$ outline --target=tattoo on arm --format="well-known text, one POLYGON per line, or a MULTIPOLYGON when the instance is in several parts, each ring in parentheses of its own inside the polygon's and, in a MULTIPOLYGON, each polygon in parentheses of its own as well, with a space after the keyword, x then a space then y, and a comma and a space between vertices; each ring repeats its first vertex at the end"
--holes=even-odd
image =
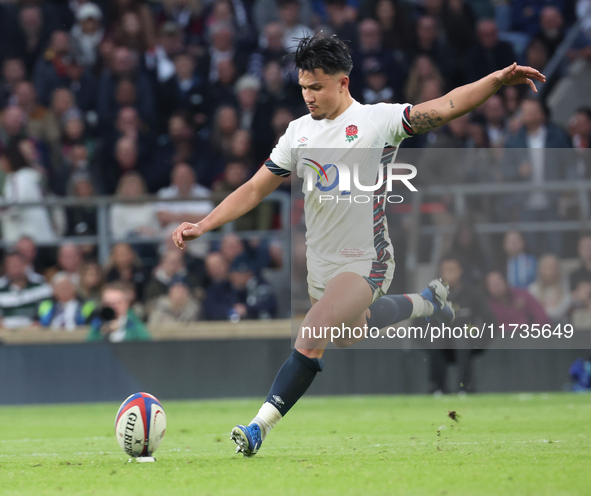
POLYGON ((443 124, 443 120, 438 114, 436 110, 432 110, 429 112, 422 113, 417 111, 410 115, 410 124, 413 131, 417 134, 422 134, 443 124))
POLYGON ((452 100, 450 99, 449 103, 450 103, 451 108, 454 108, 454 105, 452 100))

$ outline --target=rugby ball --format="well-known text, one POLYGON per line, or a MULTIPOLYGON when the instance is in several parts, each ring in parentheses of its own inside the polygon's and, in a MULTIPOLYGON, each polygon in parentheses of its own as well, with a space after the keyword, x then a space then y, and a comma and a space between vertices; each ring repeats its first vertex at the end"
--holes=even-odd
POLYGON ((166 415, 159 401, 151 394, 141 392, 129 396, 121 405, 116 415, 115 430, 117 441, 126 454, 132 457, 150 457, 158 448, 166 431, 166 415))

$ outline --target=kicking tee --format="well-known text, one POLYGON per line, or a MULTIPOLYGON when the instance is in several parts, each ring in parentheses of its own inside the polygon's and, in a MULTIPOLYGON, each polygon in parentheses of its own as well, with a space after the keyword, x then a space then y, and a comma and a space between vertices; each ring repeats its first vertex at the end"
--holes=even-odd
POLYGON ((403 139, 414 135, 410 123, 410 104, 386 104, 364 105, 354 101, 343 113, 333 120, 314 120, 309 114, 291 122, 265 163, 270 171, 285 178, 295 171, 298 177, 303 178, 304 208, 307 249, 317 257, 329 263, 341 264, 361 260, 375 260, 384 261, 393 257, 393 249, 389 238, 385 216, 386 172, 385 165, 393 162, 398 148, 403 139))

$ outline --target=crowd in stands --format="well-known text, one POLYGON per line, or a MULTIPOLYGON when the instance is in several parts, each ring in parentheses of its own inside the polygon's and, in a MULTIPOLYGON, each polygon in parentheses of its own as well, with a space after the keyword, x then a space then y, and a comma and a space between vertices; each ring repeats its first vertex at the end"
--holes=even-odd
POLYGON ((235 322, 244 319, 265 319, 278 317, 278 304, 273 287, 264 279, 265 268, 280 268, 282 261, 281 249, 263 242, 251 242, 247 244, 232 232, 224 236, 217 251, 208 252, 203 259, 166 245, 158 263, 154 269, 146 266, 130 244, 118 242, 113 246, 109 262, 104 268, 91 258, 86 257, 83 248, 70 243, 62 244, 58 249, 55 266, 43 266, 35 244, 31 238, 23 236, 4 257, 4 275, 0 280, 0 327, 11 329, 32 326, 40 326, 55 330, 72 330, 79 326, 91 325, 89 339, 108 338, 112 341, 150 338, 146 325, 161 325, 184 324, 204 320, 228 320, 235 322), (39 267, 44 267, 42 274, 37 271, 39 267))
MULTIPOLYGON (((168 0, 144 2, 140 0, 23 0, 0 3, 0 193, 12 205, 1 212, 2 241, 7 245, 0 294, 3 327, 35 322, 55 328, 69 328, 81 319, 97 319, 105 301, 114 302, 111 336, 147 336, 143 323, 189 322, 198 319, 270 318, 277 315, 277 304, 263 271, 280 265, 281 247, 275 242, 249 242, 229 234, 220 244, 204 239, 192 244, 190 254, 173 253, 169 233, 180 221, 200 221, 223 198, 251 178, 291 121, 305 113, 290 55, 299 36, 321 31, 348 41, 352 51, 351 93, 359 102, 423 102, 517 61, 543 70, 576 19, 586 17, 585 0, 515 0, 509 4, 484 0, 168 0), (117 200, 110 212, 110 234, 116 241, 107 267, 98 266, 96 246, 64 244, 35 258, 35 243, 50 243, 63 236, 96 236, 98 214, 93 206, 74 206, 61 209, 17 205, 55 196, 86 198, 112 194, 117 200), (148 194, 165 201, 125 203, 148 194), (138 238, 165 240, 157 245, 137 243, 138 238)), ((527 148, 584 149, 591 145, 591 108, 583 106, 574 113, 566 130, 554 124, 543 99, 566 71, 562 67, 543 89, 540 100, 528 97, 526 86, 506 87, 477 110, 437 130, 403 142, 403 148, 483 148, 515 150, 514 160, 496 161, 497 167, 474 166, 442 171, 426 163, 417 177, 419 184, 520 181, 539 184, 549 180, 591 178, 591 161, 527 157, 527 148)), ((482 214, 496 220, 557 220, 568 215, 563 196, 534 194, 503 198, 482 214)), ((488 285, 526 288, 537 270, 535 261, 517 251, 515 240, 508 240, 509 269, 488 285)), ((279 219, 273 204, 263 204, 234 224, 236 231, 275 228, 279 219)), ((569 60, 591 60, 591 23, 587 23, 568 54, 569 60)), ((564 249, 560 235, 541 240, 527 239, 529 247, 561 257, 564 249)), ((475 253, 463 254, 464 272, 485 281, 475 253)), ((544 302, 550 298, 539 280, 531 293, 544 302)), ((550 273, 553 259, 539 259, 539 267, 550 273)), ((586 292, 584 286, 571 296, 580 302, 586 292)), ((289 192, 289 177, 281 188, 289 192)))

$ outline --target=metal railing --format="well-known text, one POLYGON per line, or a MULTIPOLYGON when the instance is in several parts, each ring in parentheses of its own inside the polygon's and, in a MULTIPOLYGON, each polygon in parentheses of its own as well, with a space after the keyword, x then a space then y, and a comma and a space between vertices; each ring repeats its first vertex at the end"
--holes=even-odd
POLYGON ((443 186, 438 185, 424 186, 419 191, 412 193, 412 203, 409 235, 407 239, 407 254, 405 262, 406 274, 414 288, 414 279, 418 266, 417 254, 420 235, 430 235, 434 237, 434 247, 431 258, 431 263, 437 263, 439 256, 438 249, 441 245, 441 238, 456 231, 458 225, 421 225, 421 206, 427 196, 453 196, 454 216, 459 222, 465 219, 468 213, 467 197, 501 196, 519 193, 550 192, 569 192, 576 193, 578 204, 579 218, 575 220, 512 222, 474 222, 474 231, 478 234, 504 233, 509 230, 519 230, 525 232, 540 232, 591 231, 589 196, 591 192, 591 180, 569 181, 556 181, 535 185, 528 182, 513 183, 481 184, 466 184, 443 186))
MULTIPOLYGON (((134 199, 129 199, 112 196, 96 196, 87 198, 62 197, 52 197, 36 202, 9 203, 4 201, 0 201, 0 209, 7 208, 41 207, 52 208, 79 207, 95 207, 97 218, 97 234, 93 236, 56 236, 54 241, 35 243, 39 246, 58 246, 65 243, 82 244, 91 244, 97 246, 99 263, 104 264, 108 261, 112 245, 119 242, 125 242, 135 244, 154 244, 162 242, 163 237, 137 237, 115 238, 111 235, 110 222, 110 207, 115 204, 176 203, 185 202, 189 203, 202 200, 213 200, 205 197, 177 198, 170 198, 164 199, 153 196, 145 196, 134 199)), ((282 270, 287 276, 289 272, 291 253, 290 218, 290 194, 285 192, 275 191, 268 195, 263 201, 276 203, 280 205, 281 226, 280 230, 244 231, 235 231, 243 239, 262 238, 279 238, 283 243, 283 259, 282 270)), ((217 241, 230 232, 234 232, 234 223, 230 222, 216 231, 207 233, 207 241, 217 241)), ((0 247, 7 247, 7 243, 2 239, 0 243, 0 247)))

